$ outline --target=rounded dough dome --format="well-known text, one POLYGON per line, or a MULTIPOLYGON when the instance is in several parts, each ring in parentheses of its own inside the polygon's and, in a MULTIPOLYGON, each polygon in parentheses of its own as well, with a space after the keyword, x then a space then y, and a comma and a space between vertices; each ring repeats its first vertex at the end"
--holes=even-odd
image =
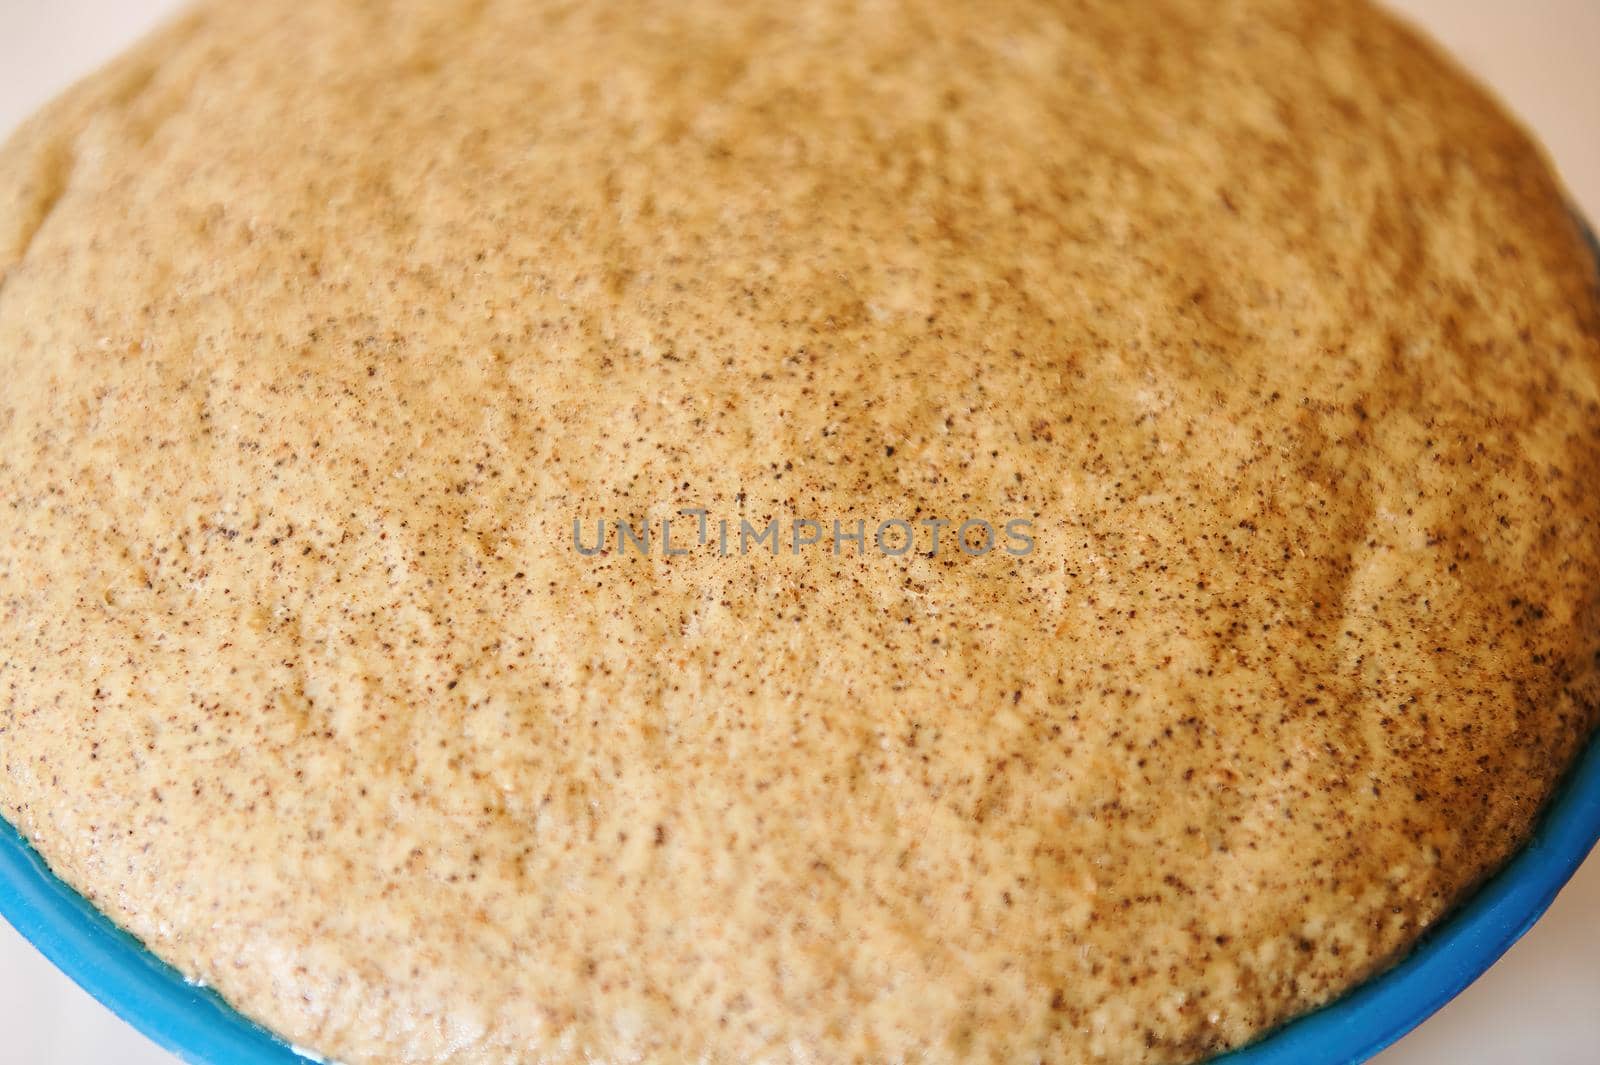
POLYGON ((1196 1061, 1333 997, 1392 959, 1524 839, 1532 816, 1595 721, 1600 332, 1593 265, 1538 152, 1463 75, 1387 17, 1357 2, 954 3, 284 2, 208 2, 48 108, 0 154, 0 807, 68 881, 160 954, 287 1038, 345 1062, 1196 1061), (792 551, 580 554, 573 521, 659 522, 689 507, 729 521, 1030 521, 1031 553, 792 551))

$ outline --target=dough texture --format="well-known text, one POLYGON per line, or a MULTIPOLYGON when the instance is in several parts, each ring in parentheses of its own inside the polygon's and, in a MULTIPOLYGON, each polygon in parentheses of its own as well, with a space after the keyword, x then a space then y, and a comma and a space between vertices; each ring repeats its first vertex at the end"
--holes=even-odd
POLYGON ((1193 1063, 1327 1001, 1393 960, 1515 847, 1596 721, 1595 654, 1600 642, 1600 326, 1594 265, 1540 152, 1469 79, 1389 15, 1348 0, 470 2, 206 2, 49 106, 0 149, 0 809, 70 883, 159 954, 289 1040, 346 1063, 1193 1063), (869 550, 577 552, 574 521, 660 522, 693 507, 716 519, 866 521, 869 550), (880 521, 1031 521, 1032 552, 872 551, 880 521))

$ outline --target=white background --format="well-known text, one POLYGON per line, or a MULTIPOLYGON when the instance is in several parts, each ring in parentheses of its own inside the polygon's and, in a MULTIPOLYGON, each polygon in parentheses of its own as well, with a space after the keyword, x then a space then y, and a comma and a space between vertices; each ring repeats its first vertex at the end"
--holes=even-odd
MULTIPOLYGON (((1380 1065, 1593 1065, 1600 1062, 1600 860, 1591 859, 1541 922, 1499 965, 1439 1014, 1378 1059, 1380 1065)), ((1600 0, 1394 0, 1398 6, 1428 28, 1495 89, 1545 142, 1578 204, 1600 225, 1600 0)), ((55 92, 108 58, 178 4, 173 0, 0 0, 0 136, 55 92)), ((175 1065, 176 1060, 153 1046, 76 988, 0 921, 0 1062, 33 1065, 175 1065)))

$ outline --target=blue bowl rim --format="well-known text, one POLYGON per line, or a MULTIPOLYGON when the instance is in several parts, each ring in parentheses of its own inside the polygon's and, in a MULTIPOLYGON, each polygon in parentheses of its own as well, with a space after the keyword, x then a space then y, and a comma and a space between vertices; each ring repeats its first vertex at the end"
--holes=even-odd
MULTIPOLYGON (((1317 1011, 1296 1018, 1256 1042, 1213 1059, 1211 1065, 1360 1065, 1415 1028, 1485 972, 1534 925, 1600 840, 1600 734, 1594 734, 1556 790, 1524 847, 1501 869, 1416 944, 1402 961, 1317 1011)), ((0 915, 66 975, 137 1030, 190 1065, 299 1065, 322 1058, 289 1045, 233 1009, 215 991, 190 983, 51 872, 45 862, 7 820, 0 817, 0 915)), ((1600 249, 1592 229, 1578 220, 1600 264, 1600 249)))

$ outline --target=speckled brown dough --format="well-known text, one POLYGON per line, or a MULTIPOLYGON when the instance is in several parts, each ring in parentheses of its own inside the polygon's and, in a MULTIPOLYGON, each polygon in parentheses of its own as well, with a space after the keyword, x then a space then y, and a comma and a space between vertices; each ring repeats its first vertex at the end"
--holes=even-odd
POLYGON ((441 2, 211 2, 47 108, 0 155, 0 808, 69 881, 163 956, 293 1041, 350 1063, 1192 1062, 1328 999, 1392 959, 1515 846, 1596 717, 1593 679, 1600 583, 1600 332, 1593 267, 1537 150, 1472 84, 1390 18, 1350 2, 441 2), (1033 554, 580 556, 570 545, 574 517, 664 518, 683 506, 731 517, 1034 519, 1033 554))

